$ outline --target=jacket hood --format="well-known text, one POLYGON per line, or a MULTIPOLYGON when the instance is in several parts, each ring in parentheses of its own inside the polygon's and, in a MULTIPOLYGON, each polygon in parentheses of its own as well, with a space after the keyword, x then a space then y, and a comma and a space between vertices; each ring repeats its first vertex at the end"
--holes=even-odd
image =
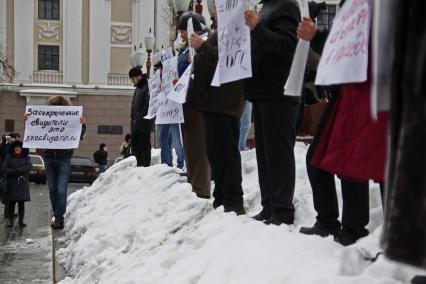
POLYGON ((147 74, 142 74, 142 79, 138 82, 137 86, 138 88, 142 88, 144 85, 148 83, 147 78, 147 74))
POLYGON ((10 156, 14 156, 14 149, 17 147, 21 147, 22 149, 22 156, 25 157, 29 155, 29 149, 27 148, 23 148, 23 143, 20 141, 13 141, 15 142, 11 143, 8 149, 8 153, 10 156))

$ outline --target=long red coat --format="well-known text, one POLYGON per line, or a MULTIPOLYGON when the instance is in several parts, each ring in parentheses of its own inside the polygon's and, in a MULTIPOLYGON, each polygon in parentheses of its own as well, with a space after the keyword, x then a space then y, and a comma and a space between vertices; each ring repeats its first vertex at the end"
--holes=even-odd
POLYGON ((372 119, 370 109, 370 101, 371 81, 363 83, 346 84, 342 86, 341 92, 337 100, 325 126, 318 144, 311 160, 311 165, 337 175, 343 178, 356 181, 366 181, 371 179, 377 182, 382 182, 384 178, 387 149, 386 144, 388 120, 388 112, 379 113, 377 122, 372 119))

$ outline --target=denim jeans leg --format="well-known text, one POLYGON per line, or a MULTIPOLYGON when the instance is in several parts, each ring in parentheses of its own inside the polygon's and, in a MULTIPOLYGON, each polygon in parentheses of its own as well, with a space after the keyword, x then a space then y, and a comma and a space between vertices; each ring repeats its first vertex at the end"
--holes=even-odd
POLYGON ((242 116, 240 120, 240 129, 239 146, 239 150, 241 151, 245 150, 246 144, 246 142, 250 128, 251 123, 252 103, 246 101, 244 111, 242 116))
POLYGON ((171 125, 171 132, 173 141, 173 145, 174 145, 177 157, 177 167, 181 169, 184 167, 184 152, 182 144, 181 137, 180 124, 175 124, 171 125))
POLYGON ((67 189, 69 181, 71 171, 70 158, 59 158, 58 161, 58 168, 57 191, 57 216, 55 216, 59 221, 63 221, 66 210, 67 200, 67 189))
POLYGON ((161 151, 161 163, 163 164, 167 164, 168 166, 172 166, 172 163, 171 156, 172 158, 170 140, 171 136, 170 131, 170 124, 160 124, 158 128, 159 131, 158 138, 161 151))
POLYGON ((57 159, 53 158, 45 157, 47 158, 44 158, 46 173, 46 178, 49 191, 49 194, 52 208, 54 216, 56 217, 57 215, 56 209, 57 207, 57 180, 58 175, 57 168, 58 170, 57 163, 57 159))

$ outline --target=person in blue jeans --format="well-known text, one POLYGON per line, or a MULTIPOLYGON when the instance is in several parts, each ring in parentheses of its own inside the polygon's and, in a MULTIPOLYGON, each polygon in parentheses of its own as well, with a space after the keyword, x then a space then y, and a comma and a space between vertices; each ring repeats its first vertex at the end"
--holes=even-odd
POLYGON ((246 147, 246 142, 249 132, 251 124, 252 107, 252 103, 248 101, 245 101, 245 106, 243 114, 241 118, 240 119, 240 130, 239 145, 239 149, 240 151, 244 151, 246 147))
POLYGON ((174 145, 177 157, 177 166, 180 170, 184 168, 184 153, 182 143, 181 144, 180 125, 178 124, 160 124, 159 127, 159 142, 161 150, 161 163, 166 164, 171 167, 173 166, 172 145, 174 145))
MULTIPOLYGON (((71 160, 74 150, 72 149, 44 149, 44 159, 46 172, 46 176, 52 208, 54 216, 54 220, 51 224, 52 229, 63 229, 64 225, 64 215, 66 211, 67 199, 67 191, 71 170, 71 160)), ((70 106, 71 104, 69 100, 62 96, 57 96, 49 98, 48 105, 57 106, 70 106)), ((80 140, 84 136, 86 128, 84 123, 85 119, 81 116, 80 121, 83 125, 80 140)))

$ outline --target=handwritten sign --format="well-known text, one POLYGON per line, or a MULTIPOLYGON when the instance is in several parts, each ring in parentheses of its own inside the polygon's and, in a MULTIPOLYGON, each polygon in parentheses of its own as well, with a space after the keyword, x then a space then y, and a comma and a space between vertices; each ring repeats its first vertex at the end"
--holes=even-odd
POLYGON ((330 33, 327 39, 321 59, 318 68, 315 84, 320 85, 327 85, 347 83, 363 82, 367 81, 368 56, 371 18, 372 12, 372 4, 371 0, 347 0, 339 11, 335 19, 330 33))
POLYGON ((148 81, 150 93, 150 95, 148 113, 144 118, 147 119, 151 119, 155 117, 158 109, 159 101, 158 95, 159 95, 161 88, 161 75, 160 70, 157 70, 152 77, 148 81))
POLYGON ((158 111, 157 111, 155 124, 166 124, 183 123, 184 121, 183 110, 182 105, 173 101, 168 99, 165 92, 161 92, 159 95, 159 104, 158 111))
MULTIPOLYGON (((284 87, 284 95, 295 96, 300 96, 302 92, 303 83, 304 79, 304 75, 310 47, 310 42, 305 40, 299 39, 296 49, 287 81, 284 87)), ((301 13, 301 17, 309 17, 309 5, 307 0, 298 0, 301 13)))
POLYGON ((252 76, 251 61, 250 31, 244 20, 244 12, 248 4, 248 1, 234 0, 217 0, 216 2, 218 23, 218 44, 219 56, 218 63, 212 83, 213 86, 218 86, 225 83, 251 77, 252 76))
POLYGON ((161 61, 162 63, 167 60, 173 57, 174 55, 173 56, 173 51, 172 47, 170 47, 166 49, 162 49, 160 55, 161 61))
POLYGON ((28 148, 53 149, 71 149, 78 148, 82 127, 80 121, 83 110, 81 106, 27 106, 26 111, 28 118, 25 124, 25 131, 23 143, 23 147, 28 148))
POLYGON ((192 64, 190 64, 187 68, 174 86, 170 93, 168 95, 168 99, 169 99, 177 103, 178 103, 182 104, 186 102, 186 99, 192 71, 192 64))

